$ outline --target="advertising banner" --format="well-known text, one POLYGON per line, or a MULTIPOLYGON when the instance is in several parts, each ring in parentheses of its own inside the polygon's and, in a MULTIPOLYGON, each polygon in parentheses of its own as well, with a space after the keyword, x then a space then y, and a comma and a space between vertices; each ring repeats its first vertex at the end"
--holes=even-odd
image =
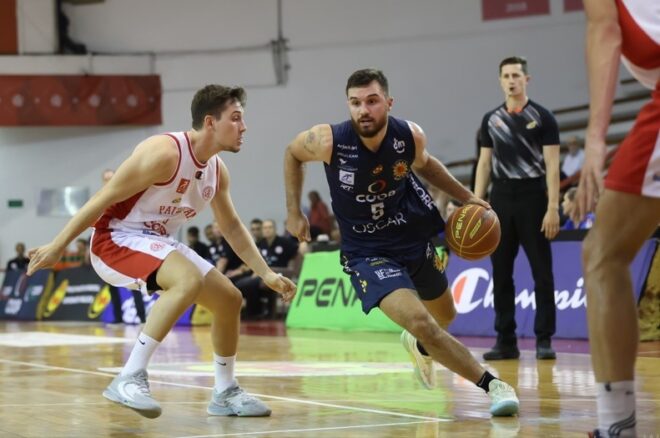
POLYGON ((55 275, 54 287, 45 300, 44 305, 40 307, 40 312, 36 319, 59 320, 72 320, 81 321, 98 320, 101 315, 110 302, 109 286, 100 279, 91 266, 81 266, 60 271, 55 275))
MULTIPOLYGON (((175 325, 181 326, 202 325, 210 325, 212 320, 212 314, 202 306, 191 305, 177 321, 175 325)), ((132 291, 126 288, 120 287, 118 291, 121 302, 121 318, 124 323, 133 324, 139 324, 140 322, 135 305, 135 299, 132 291)), ((142 293, 146 316, 147 315, 159 296, 158 292, 151 295, 142 293)), ((100 319, 105 322, 110 323, 115 319, 112 306, 110 305, 104 309, 100 319)))
POLYGON ((27 277, 24 270, 14 270, 12 271, 7 271, 5 277, 0 295, 0 319, 26 320, 33 321, 37 319, 38 309, 44 293, 52 287, 52 270, 41 270, 34 273, 31 277, 27 277))
MULTIPOLYGON (((376 308, 367 317, 362 313, 359 301, 347 275, 343 272, 339 263, 339 251, 306 254, 298 285, 297 295, 291 305, 286 322, 287 327, 350 330, 396 331, 400 329, 376 308)), ((448 331, 455 335, 494 336, 494 307, 491 263, 488 258, 473 263, 452 255, 447 270, 448 278, 452 288, 458 314, 448 331)), ((586 299, 581 264, 581 241, 558 241, 552 243, 557 314, 557 338, 586 338, 586 299)), ((516 318, 519 336, 532 337, 535 313, 534 286, 528 261, 522 249, 515 262, 514 279, 516 294, 516 318)), ((639 298, 656 245, 656 241, 646 241, 630 268, 636 298, 639 298)))

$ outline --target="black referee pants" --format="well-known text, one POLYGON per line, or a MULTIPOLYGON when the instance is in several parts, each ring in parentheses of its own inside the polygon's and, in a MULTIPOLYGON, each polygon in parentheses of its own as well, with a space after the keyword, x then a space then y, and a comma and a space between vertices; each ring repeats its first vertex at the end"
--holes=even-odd
POLYGON ((497 343, 506 346, 516 345, 515 296, 515 287, 513 278, 514 262, 521 244, 529 261, 534 281, 536 311, 534 329, 537 341, 549 341, 555 332, 556 324, 556 312, 550 241, 546 239, 541 230, 542 222, 547 209, 548 201, 544 177, 527 179, 494 180, 490 198, 490 202, 494 210, 498 214, 501 226, 501 242, 491 257, 493 268, 493 288, 495 311, 495 329, 498 335, 497 343))

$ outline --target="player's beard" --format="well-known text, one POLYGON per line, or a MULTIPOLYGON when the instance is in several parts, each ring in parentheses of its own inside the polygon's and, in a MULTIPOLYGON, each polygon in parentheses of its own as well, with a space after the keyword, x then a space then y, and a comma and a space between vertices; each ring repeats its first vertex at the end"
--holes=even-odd
POLYGON ((368 129, 363 129, 360 125, 358 121, 351 119, 351 122, 355 131, 362 137, 366 138, 370 138, 374 137, 385 127, 387 122, 387 118, 385 116, 382 120, 372 119, 372 127, 368 129))

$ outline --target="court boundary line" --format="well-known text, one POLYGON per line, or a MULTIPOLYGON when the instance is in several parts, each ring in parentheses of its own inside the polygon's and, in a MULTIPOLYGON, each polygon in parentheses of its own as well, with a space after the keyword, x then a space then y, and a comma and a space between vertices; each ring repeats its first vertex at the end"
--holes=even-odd
POLYGON ((416 421, 392 423, 370 424, 347 426, 341 426, 321 428, 294 429, 274 430, 247 432, 242 432, 222 434, 199 435, 185 436, 180 436, 176 438, 210 438, 221 437, 268 434, 289 433, 321 431, 339 430, 376 427, 387 427, 392 426, 414 424, 436 423, 439 421, 427 420, 425 421, 416 421))
MULTIPOLYGON (((353 411, 370 413, 422 420, 426 420, 430 422, 451 422, 455 419, 438 418, 376 409, 364 408, 307 400, 249 392, 258 397, 303 404, 341 409, 353 411)), ((38 368, 63 371, 81 374, 87 374, 106 377, 114 377, 115 374, 97 371, 55 366, 43 364, 5 359, 0 359, 1 363, 29 366, 38 368)), ((195 389, 202 389, 210 391, 214 388, 205 386, 155 380, 150 379, 150 383, 155 383, 172 386, 195 389)))

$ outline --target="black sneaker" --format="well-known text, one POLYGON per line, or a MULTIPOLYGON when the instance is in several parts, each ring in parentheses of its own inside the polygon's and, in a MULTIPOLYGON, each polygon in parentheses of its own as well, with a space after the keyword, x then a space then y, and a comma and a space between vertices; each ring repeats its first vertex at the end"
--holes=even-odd
POLYGON ((496 344, 491 350, 483 354, 483 358, 486 360, 495 360, 518 359, 520 356, 520 352, 517 346, 504 346, 496 344))
POLYGON ((552 349, 550 340, 546 341, 537 341, 536 350, 536 358, 539 360, 552 360, 556 359, 556 352, 552 349))

